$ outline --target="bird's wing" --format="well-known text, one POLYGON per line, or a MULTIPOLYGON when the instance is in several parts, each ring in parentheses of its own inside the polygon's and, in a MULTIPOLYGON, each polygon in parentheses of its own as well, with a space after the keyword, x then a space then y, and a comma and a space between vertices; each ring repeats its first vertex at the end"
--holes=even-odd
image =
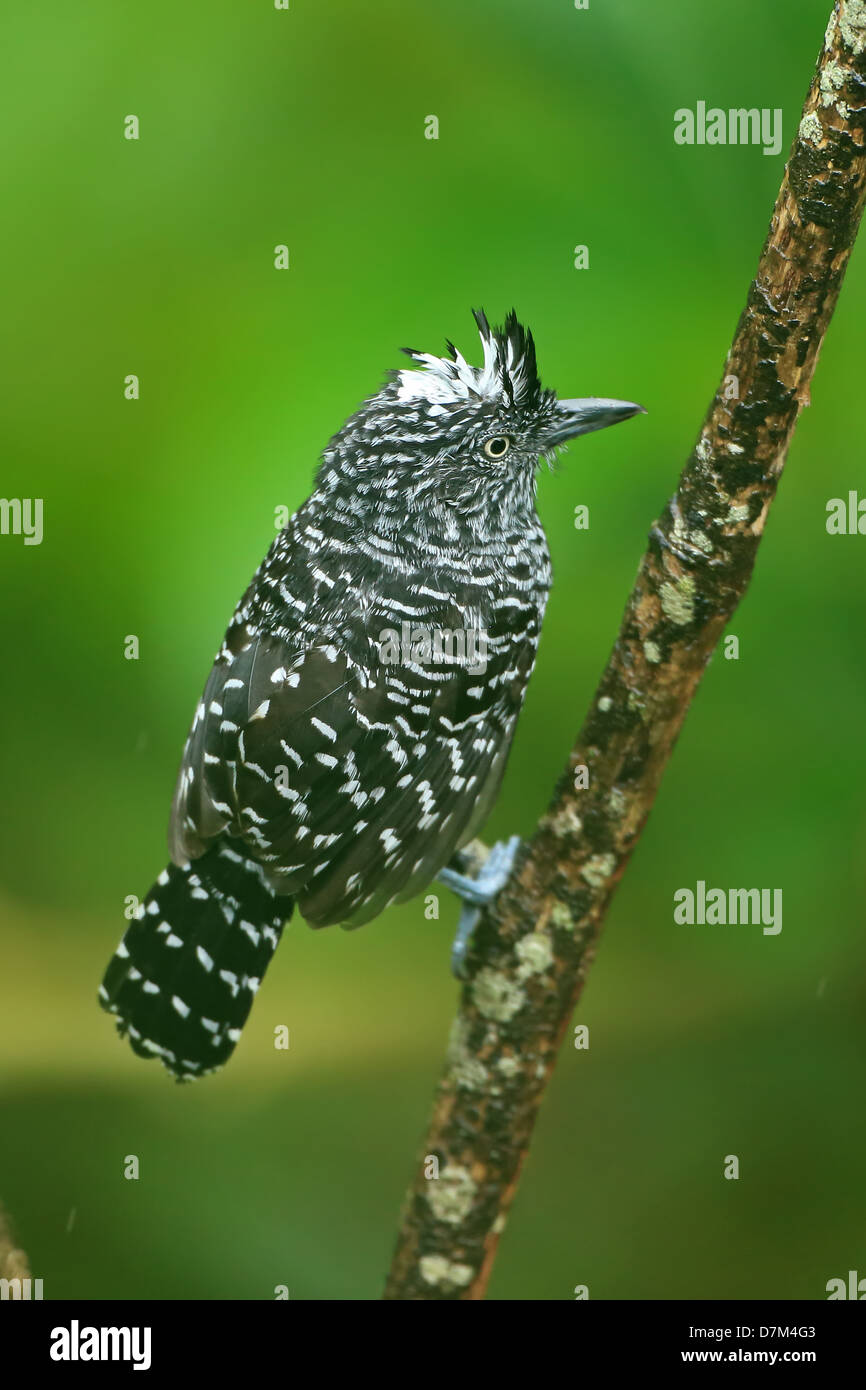
MULTIPOLYGON (((373 633, 392 599, 380 595, 384 608, 363 617, 350 651, 325 643, 304 649, 300 639, 250 629, 239 610, 210 676, 187 743, 177 785, 170 832, 171 856, 178 865, 202 854, 221 835, 243 842, 236 847, 261 864, 277 892, 294 895, 305 918, 315 926, 341 922, 359 925, 375 916, 387 903, 419 891, 475 831, 498 788, 534 656, 534 640, 527 640, 526 614, 510 613, 488 650, 486 669, 480 673, 459 656, 430 663, 384 661, 373 633)), ((429 615, 431 627, 460 628, 461 614, 449 609, 429 615)))
MULTIPOLYGON (((268 871, 281 869, 279 845, 297 845, 300 864, 305 867, 321 846, 315 844, 319 831, 306 828, 304 811, 311 787, 333 773, 333 745, 347 752, 362 735, 349 694, 363 695, 367 673, 335 648, 327 645, 302 650, 276 635, 229 632, 235 651, 225 658, 225 647, 211 672, 185 748, 175 795, 169 835, 172 858, 180 864, 203 853, 223 833, 246 841, 250 852, 268 871)), ((285 891, 293 891, 290 876, 284 873, 285 891)))

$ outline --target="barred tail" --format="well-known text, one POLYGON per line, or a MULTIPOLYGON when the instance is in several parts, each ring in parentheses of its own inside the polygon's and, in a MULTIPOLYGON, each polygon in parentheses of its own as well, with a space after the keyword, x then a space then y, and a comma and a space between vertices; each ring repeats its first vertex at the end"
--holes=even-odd
POLYGON ((107 969, 98 995, 102 1007, 118 1016, 118 1032, 127 1036, 135 1053, 146 1058, 157 1056, 179 1080, 189 1080, 218 1069, 231 1055, 252 1006, 254 995, 279 941, 284 921, 292 915, 293 899, 276 897, 266 885, 258 866, 224 845, 217 845, 184 869, 171 864, 159 877, 135 915, 107 969))

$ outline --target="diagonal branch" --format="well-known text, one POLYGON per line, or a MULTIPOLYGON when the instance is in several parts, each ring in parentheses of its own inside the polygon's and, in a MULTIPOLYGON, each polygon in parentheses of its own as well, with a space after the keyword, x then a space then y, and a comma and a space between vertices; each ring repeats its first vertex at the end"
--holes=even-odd
POLYGON ((725 364, 723 378, 673 497, 654 526, 616 642, 566 770, 511 880, 480 926, 422 1154, 438 1159, 438 1178, 422 1158, 409 1193, 385 1299, 481 1299, 485 1289, 546 1085, 594 953, 603 917, 648 815, 688 708, 717 641, 748 586, 758 547, 800 410, 809 400, 809 385, 859 225, 866 193, 866 2, 837 0, 782 184, 756 275, 725 364), (575 769, 589 768, 589 787, 575 789, 575 769))
POLYGON ((30 1278, 30 1271, 26 1252, 16 1247, 11 1228, 11 1224, 2 1206, 0 1206, 0 1277, 9 1280, 24 1280, 30 1278))

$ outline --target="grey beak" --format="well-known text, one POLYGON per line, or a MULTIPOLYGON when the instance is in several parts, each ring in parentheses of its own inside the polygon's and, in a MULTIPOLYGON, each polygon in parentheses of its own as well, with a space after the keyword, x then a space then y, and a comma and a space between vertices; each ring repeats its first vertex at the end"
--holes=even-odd
POLYGON ((583 399, 560 399, 557 404, 555 417, 547 434, 551 444, 563 443, 578 436, 621 422, 639 413, 646 413, 645 408, 636 403, 604 398, 587 398, 583 399))

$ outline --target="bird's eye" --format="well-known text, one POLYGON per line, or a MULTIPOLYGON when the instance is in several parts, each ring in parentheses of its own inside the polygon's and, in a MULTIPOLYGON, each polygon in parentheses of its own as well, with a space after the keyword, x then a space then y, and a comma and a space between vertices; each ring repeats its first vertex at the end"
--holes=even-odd
POLYGON ((483 446, 484 453, 490 458, 496 460, 502 459, 508 452, 511 445, 512 441, 508 436, 500 435, 496 435, 486 440, 483 446))

